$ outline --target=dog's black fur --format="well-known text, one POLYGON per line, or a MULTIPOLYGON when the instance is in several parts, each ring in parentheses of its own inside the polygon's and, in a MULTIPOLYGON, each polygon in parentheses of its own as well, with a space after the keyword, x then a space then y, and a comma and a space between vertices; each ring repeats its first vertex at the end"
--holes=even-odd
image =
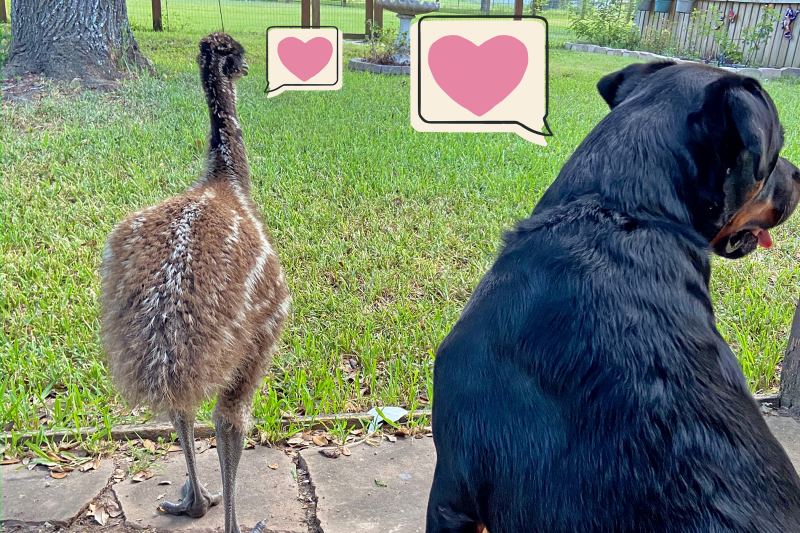
POLYGON ((505 245, 437 352, 434 377, 433 430, 438 458, 428 507, 427 532, 552 533, 800 533, 800 481, 789 459, 764 422, 733 353, 716 328, 709 288, 710 250, 731 259, 747 254, 758 245, 757 232, 783 222, 796 207, 800 193, 800 170, 779 156, 784 136, 773 102, 757 81, 710 67, 668 63, 636 64, 602 79, 597 88, 612 109, 577 149, 530 216, 505 236, 505 245))

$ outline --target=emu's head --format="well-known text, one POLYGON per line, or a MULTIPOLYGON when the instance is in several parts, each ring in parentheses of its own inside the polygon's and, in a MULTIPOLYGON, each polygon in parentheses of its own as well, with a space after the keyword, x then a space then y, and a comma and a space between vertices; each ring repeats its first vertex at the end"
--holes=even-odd
POLYGON ((198 63, 203 81, 207 83, 216 77, 226 78, 234 82, 243 76, 247 75, 248 65, 244 58, 245 52, 244 48, 230 36, 224 33, 216 32, 202 38, 199 45, 200 51, 198 58, 198 63))

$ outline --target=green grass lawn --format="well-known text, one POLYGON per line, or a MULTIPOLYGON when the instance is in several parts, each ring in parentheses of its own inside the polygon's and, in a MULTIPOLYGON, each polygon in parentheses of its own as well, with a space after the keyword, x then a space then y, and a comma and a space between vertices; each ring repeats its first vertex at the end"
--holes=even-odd
MULTIPOLYGON (((241 40, 250 53, 251 74, 239 84, 239 108, 253 172, 253 193, 282 259, 295 303, 270 376, 256 401, 255 416, 264 420, 259 428, 275 439, 282 410, 310 415, 367 409, 376 405, 416 406, 420 399, 431 399, 433 354, 497 252, 502 231, 527 216, 575 147, 608 110, 594 88, 599 77, 629 63, 629 59, 551 50, 549 123, 555 135, 543 149, 510 134, 422 134, 409 127, 409 79, 345 71, 343 88, 335 92, 289 92, 268 100, 263 92, 265 84, 263 35, 244 34, 241 40), (344 361, 356 360, 358 373, 346 372, 344 361)), ((200 174, 208 119, 195 64, 196 38, 189 34, 139 32, 140 46, 157 65, 158 75, 124 83, 119 92, 100 94, 53 87, 42 100, 26 105, 2 103, 2 313, 0 413, 4 429, 104 427, 132 420, 109 384, 98 340, 98 268, 105 235, 127 213, 182 191, 200 174)), ((773 233, 775 245, 736 262, 714 259, 713 290, 719 326, 741 361, 753 391, 773 390, 800 286, 800 215, 773 233)), ((800 109, 796 104, 799 84, 766 82, 786 124, 786 157, 800 162, 800 109)), ((345 55, 350 58, 364 49, 347 45, 345 55)))
MULTIPOLYGON (((297 0, 288 3, 284 1, 259 1, 223 0, 219 3, 215 0, 162 0, 162 22, 165 30, 192 35, 201 36, 220 29, 224 23, 225 30, 233 35, 245 33, 258 33, 263 35, 268 27, 277 25, 296 26, 301 25, 301 2, 297 0)), ((320 6, 320 24, 337 26, 343 33, 365 33, 365 2, 361 0, 347 0, 343 6, 341 1, 322 0, 320 6)), ((135 32, 151 31, 153 26, 151 0, 126 0, 130 22, 135 32)), ((563 46, 569 37, 567 10, 548 10, 542 13, 548 19, 550 46, 563 46)), ((480 0, 446 0, 441 3, 439 13, 480 16, 480 0)), ((491 15, 513 15, 513 2, 507 0, 506 3, 491 3, 491 15)), ((400 26, 394 13, 384 10, 384 27, 396 29, 400 26)))

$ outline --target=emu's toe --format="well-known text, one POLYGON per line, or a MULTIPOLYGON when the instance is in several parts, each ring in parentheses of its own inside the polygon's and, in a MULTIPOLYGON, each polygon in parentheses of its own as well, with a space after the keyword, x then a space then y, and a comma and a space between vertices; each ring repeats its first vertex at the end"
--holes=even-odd
POLYGON ((251 533, 263 533, 266 527, 266 519, 265 519, 256 524, 256 526, 252 529, 251 533))
POLYGON ((205 515, 210 507, 214 506, 220 503, 222 499, 222 493, 211 495, 205 488, 200 487, 199 491, 193 490, 190 482, 188 480, 181 490, 182 501, 180 503, 162 502, 159 508, 164 512, 175 515, 181 515, 185 514, 194 518, 199 518, 205 515))

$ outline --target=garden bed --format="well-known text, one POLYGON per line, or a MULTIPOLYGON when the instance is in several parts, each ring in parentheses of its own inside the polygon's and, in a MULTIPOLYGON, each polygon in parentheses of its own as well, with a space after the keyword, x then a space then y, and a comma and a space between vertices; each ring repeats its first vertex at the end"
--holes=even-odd
MULTIPOLYGON (((651 60, 672 60, 678 62, 688 62, 709 64, 702 61, 698 61, 683 59, 655 54, 648 52, 642 52, 611 48, 588 44, 571 43, 567 42, 564 47, 568 50, 592 53, 597 53, 605 55, 628 57, 650 61, 651 60)), ((800 68, 795 67, 773 68, 766 67, 754 68, 739 68, 738 67, 719 67, 731 72, 736 72, 744 75, 762 79, 793 78, 800 78, 800 68)))

